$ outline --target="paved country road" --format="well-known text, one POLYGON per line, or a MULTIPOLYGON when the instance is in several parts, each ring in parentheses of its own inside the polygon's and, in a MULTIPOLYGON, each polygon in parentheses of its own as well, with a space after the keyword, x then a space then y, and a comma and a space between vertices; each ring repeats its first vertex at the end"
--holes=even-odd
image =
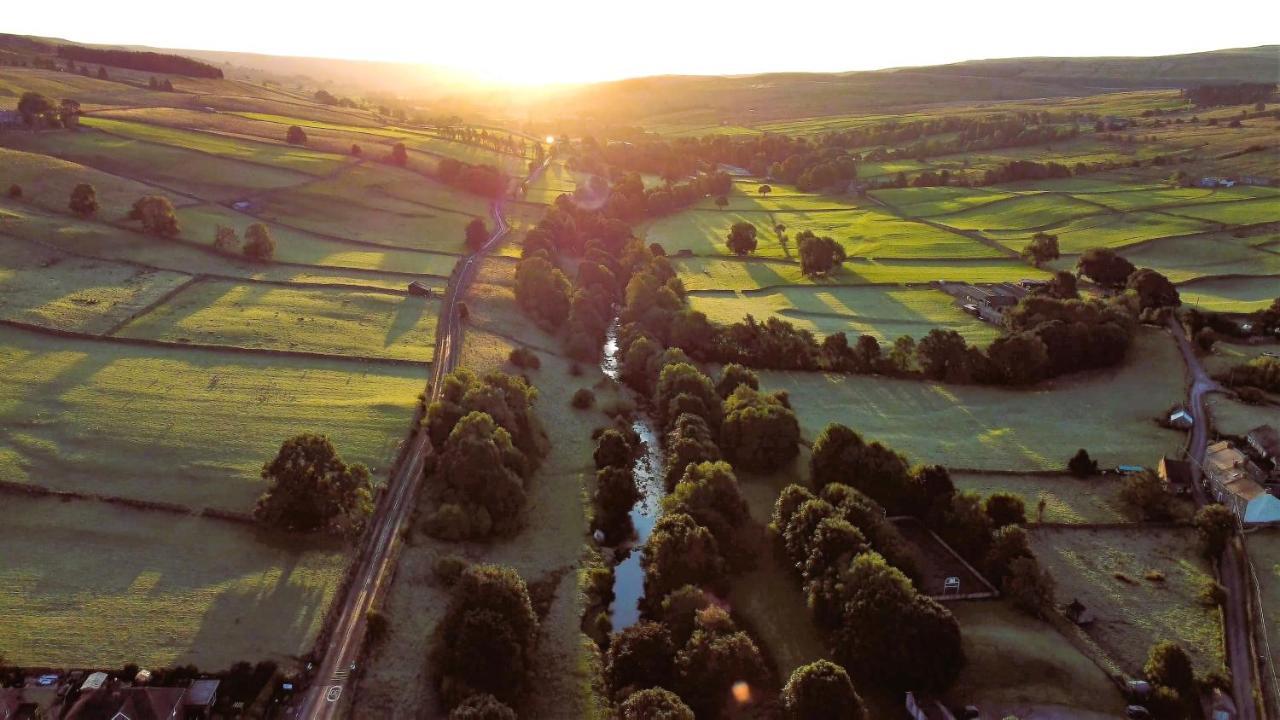
MULTIPOLYGON (((1233 543, 1228 545, 1219 562, 1219 579, 1227 591, 1227 601, 1224 606, 1224 631, 1227 660, 1232 679, 1233 693, 1239 720, 1259 720, 1253 692, 1258 687, 1254 672, 1255 665, 1252 651, 1248 586, 1246 582, 1243 558, 1237 546, 1233 543)), ((1194 419, 1187 451, 1193 462, 1193 490, 1197 506, 1203 506, 1209 499, 1200 481, 1208 440, 1208 428, 1205 398, 1209 392, 1220 392, 1224 389, 1208 375, 1187 338, 1180 322, 1171 315, 1169 326, 1182 354, 1190 376, 1188 407, 1194 419)))
MULTIPOLYGON (((371 529, 364 536, 367 541, 357 557, 352 581, 341 598, 335 598, 342 606, 327 644, 294 717, 306 720, 327 720, 344 716, 353 683, 352 676, 359 658, 365 636, 367 615, 390 583, 401 542, 401 530, 406 527, 423 483, 422 468, 431 446, 425 429, 414 428, 409 440, 410 450, 396 475, 392 477, 371 519, 371 529)), ((462 345, 463 325, 457 304, 474 279, 481 258, 505 237, 510 230, 503 215, 503 200, 494 201, 491 211, 495 227, 490 239, 476 252, 461 259, 446 292, 439 322, 429 401, 436 399, 442 387, 442 379, 458 365, 462 345)), ((526 182, 531 182, 547 167, 545 162, 533 171, 526 182)))

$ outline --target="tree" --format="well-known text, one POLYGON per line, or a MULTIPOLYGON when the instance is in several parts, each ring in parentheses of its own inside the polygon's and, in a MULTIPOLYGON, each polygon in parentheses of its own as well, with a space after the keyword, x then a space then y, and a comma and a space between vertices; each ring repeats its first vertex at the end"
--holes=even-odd
POLYGON ((799 667, 793 671, 781 694, 785 715, 788 720, 865 720, 866 710, 845 669, 827 660, 819 660, 799 667))
POLYGON ((854 558, 845 577, 845 599, 842 622, 830 637, 834 660, 845 667, 859 683, 895 692, 910 690, 927 693, 942 692, 955 681, 965 661, 958 622, 948 610, 930 598, 919 594, 904 573, 889 565, 877 552, 866 552, 854 558))
POLYGON ((996 492, 986 497, 983 503, 983 510, 991 521, 993 529, 997 530, 1012 525, 1022 525, 1026 523, 1025 504, 1021 496, 1013 493, 1003 492, 996 492))
POLYGON ((104 80, 108 80, 109 78, 107 70, 105 66, 99 66, 97 73, 97 79, 104 80))
POLYGON ((350 150, 351 156, 356 157, 362 157, 363 151, 360 145, 352 143, 350 150))
POLYGON ((724 403, 724 418, 720 436, 720 445, 724 454, 734 465, 751 472, 772 472, 795 458, 799 451, 800 429, 794 412, 777 395, 765 395, 747 385, 740 385, 724 403))
POLYGON ((1044 378, 1050 370, 1050 366, 1047 346, 1036 334, 1028 332, 1001 335, 993 341, 986 352, 990 369, 1003 383, 1017 386, 1033 384, 1044 378))
POLYGON ((147 195, 135 202, 128 216, 130 220, 140 221, 144 230, 149 233, 163 237, 173 237, 179 234, 179 227, 176 214, 172 204, 167 197, 155 195, 147 195))
POLYGON ((651 688, 632 694, 621 706, 622 720, 695 720, 694 713, 681 700, 676 694, 663 688, 651 688))
POLYGON ((820 237, 815 235, 812 231, 804 230, 797 237, 799 252, 801 261, 802 273, 809 276, 826 275, 846 260, 845 248, 832 238, 824 236, 820 237))
POLYGON ((372 488, 368 469, 361 464, 346 465, 326 436, 307 433, 285 440, 275 458, 263 466, 261 476, 269 485, 268 489, 258 500, 253 512, 255 519, 266 525, 294 532, 310 532, 321 530, 355 533, 359 531, 372 510, 372 488))
POLYGON ((755 226, 747 222, 737 222, 732 225, 727 237, 727 245, 729 250, 737 256, 746 256, 757 249, 757 232, 755 226))
POLYGON ((519 697, 530 664, 538 630, 538 620, 533 610, 526 584, 514 569, 494 565, 473 565, 464 571, 455 585, 449 605, 439 627, 439 644, 433 649, 447 705, 455 705, 472 694, 487 693, 508 704, 519 697))
POLYGON ((1181 303, 1178 290, 1168 278, 1155 270, 1145 268, 1136 271, 1129 275, 1126 284, 1126 288, 1137 293, 1141 309, 1164 307, 1178 307, 1181 303))
POLYGON ((744 683, 749 690, 763 685, 768 675, 761 653, 750 637, 735 627, 727 612, 715 605, 698 612, 697 628, 686 645, 676 656, 676 683, 681 695, 699 717, 719 717, 722 710, 733 698, 731 690, 737 683, 744 683))
POLYGON ((467 247, 473 252, 479 251, 489 239, 489 232, 483 219, 475 216, 467 225, 465 231, 465 239, 467 247))
POLYGON ((761 184, 758 189, 758 194, 764 197, 771 193, 772 189, 770 185, 766 184, 761 184))
POLYGON ((1013 561, 1020 558, 1033 556, 1026 530, 1019 525, 1008 525, 997 530, 992 537, 991 544, 983 563, 986 575, 996 587, 1000 587, 1009 573, 1013 561))
POLYGON ((301 127, 295 125, 288 128, 286 135, 286 140, 289 144, 300 145, 305 145, 308 141, 308 137, 301 127))
POLYGON ((1022 257, 1038 267, 1044 263, 1058 259, 1060 255, 1058 236, 1037 231, 1027 246, 1022 250, 1022 257))
POLYGON ((916 346, 916 354, 924 374, 931 379, 952 382, 963 382, 969 380, 968 345, 964 338, 957 331, 934 328, 916 346))
POLYGON ((759 390, 759 380, 757 374, 745 366, 735 363, 729 363, 722 369, 720 379, 716 382, 715 389, 717 394, 723 399, 727 399, 740 385, 745 385, 754 390, 759 390))
POLYGON ((523 459, 513 444, 511 435, 505 428, 498 426, 490 414, 479 411, 470 411, 455 424, 440 454, 438 471, 446 486, 454 492, 470 514, 471 524, 467 529, 472 536, 484 536, 490 533, 505 534, 512 532, 518 525, 526 500, 523 480, 517 470, 523 463, 523 459))
POLYGON ((641 621, 612 636, 605 660, 604 678, 612 698, 622 698, 633 692, 649 688, 671 686, 674 675, 675 648, 670 631, 665 625, 650 621, 641 621))
POLYGON ((1057 299, 1070 300, 1079 298, 1077 278, 1074 274, 1064 270, 1060 270, 1055 272, 1053 277, 1043 289, 1044 294, 1057 299))
POLYGON ((716 196, 715 202, 716 206, 722 209, 728 206, 729 202, 728 198, 724 195, 716 196))
POLYGON ((31 125, 35 124, 36 120, 54 109, 54 103, 45 96, 35 92, 24 92, 19 101, 17 109, 26 124, 31 125))
POLYGON ((1211 504, 1199 509, 1194 518, 1194 523, 1203 551, 1208 558, 1215 559, 1221 556, 1235 530, 1235 517, 1229 509, 1219 504, 1211 504))
POLYGON ((1174 689, 1184 698, 1196 696, 1196 687, 1193 664, 1187 652, 1177 643, 1170 641, 1161 641, 1152 646, 1143 669, 1144 674, 1151 683, 1174 689))
POLYGON ((447 720, 518 720, 515 711, 490 694, 477 694, 468 698, 450 712, 447 720))
POLYGON ((739 549, 738 532, 749 520, 748 506, 743 498, 733 468, 727 463, 722 461, 688 465, 672 493, 662 499, 662 506, 667 513, 688 515, 698 525, 709 530, 721 550, 739 549))
POLYGON ((724 567, 716 539, 708 529, 698 524, 691 516, 681 513, 666 513, 657 521, 642 551, 641 564, 645 571, 644 590, 646 602, 657 602, 669 592, 685 585, 701 586, 718 583, 723 577, 724 567))
POLYGON ((23 196, 23 190, 21 186, 15 183, 11 185, 8 191, 8 197, 15 199, 21 199, 23 196))
POLYGON ((1098 474, 1098 462, 1090 458, 1088 451, 1082 448, 1068 461, 1068 470, 1073 476, 1084 478, 1098 474))
POLYGON ((846 484, 858 490, 893 513, 916 512, 918 486, 911 482, 909 463, 905 457, 878 442, 866 443, 860 435, 846 426, 832 422, 826 426, 814 443, 810 460, 810 478, 815 488, 821 489, 832 483, 846 484))
POLYGON ((1132 263, 1109 248, 1091 248, 1081 255, 1077 263, 1078 271, 1085 276, 1106 287, 1122 287, 1135 269, 1132 263))
POLYGON ((554 331, 560 328, 568 317, 571 304, 571 285, 561 270, 543 256, 532 256, 519 262, 516 269, 515 297, 522 309, 533 318, 534 322, 546 330, 554 331))
POLYGON ((393 165, 403 167, 407 165, 408 160, 407 149, 403 143, 397 142, 392 147, 388 162, 393 165))
POLYGON ((1125 477, 1119 495, 1120 501, 1142 520, 1154 521, 1165 520, 1171 518, 1170 500, 1159 478, 1149 469, 1130 474, 1125 477))
POLYGON ((708 427, 714 431, 719 428, 722 417, 722 403, 709 377, 687 362, 675 362, 662 366, 654 396, 659 418, 664 427, 669 427, 682 413, 690 412, 705 419, 708 427))
POLYGON ((610 428, 605 430, 599 434, 593 456, 597 468, 612 467, 626 467, 630 465, 632 454, 632 448, 626 437, 618 430, 610 428))
POLYGON ((99 207, 94 187, 86 183, 81 183, 76 185, 70 196, 69 209, 74 213, 83 217, 89 217, 96 213, 99 207))
POLYGON ((240 252, 240 242, 236 232, 233 228, 222 225, 217 225, 215 232, 213 247, 220 252, 231 254, 240 252))
POLYGON ((1035 617, 1042 617, 1047 608, 1052 607, 1055 583, 1047 571, 1042 569, 1034 556, 1017 557, 1010 562, 1006 576, 1003 582, 1002 590, 1010 599, 1017 608, 1035 617))
POLYGON ((268 229, 263 223, 253 223, 245 230, 245 242, 243 248, 244 255, 252 260, 261 261, 268 261, 273 258, 276 245, 268 229))

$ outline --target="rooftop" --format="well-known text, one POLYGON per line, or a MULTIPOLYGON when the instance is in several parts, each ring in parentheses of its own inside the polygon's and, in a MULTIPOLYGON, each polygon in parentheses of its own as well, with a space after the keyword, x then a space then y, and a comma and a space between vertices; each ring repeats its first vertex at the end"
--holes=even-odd
POLYGON ((1207 448, 1204 467, 1211 480, 1220 485, 1233 494, 1245 499, 1250 500, 1264 493, 1264 488, 1256 481, 1256 468, 1242 452, 1225 440, 1211 445, 1207 448))
POLYGON ((1280 457, 1280 432, 1270 425, 1262 425, 1249 431, 1247 438, 1251 444, 1269 457, 1280 457))

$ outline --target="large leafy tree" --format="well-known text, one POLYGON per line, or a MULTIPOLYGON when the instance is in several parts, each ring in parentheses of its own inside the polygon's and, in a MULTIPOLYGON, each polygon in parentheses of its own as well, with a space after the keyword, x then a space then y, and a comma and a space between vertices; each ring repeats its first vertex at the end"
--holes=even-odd
POLYGON ((475 513, 483 512, 493 531, 500 534, 513 531, 518 525, 526 500, 523 480, 517 471, 524 459, 514 445, 509 432, 496 424, 488 413, 472 411, 460 419, 453 428, 440 454, 439 472, 445 483, 456 495, 456 499, 475 513))
POLYGON ((1178 307, 1181 303, 1179 293, 1176 287, 1167 277, 1154 270, 1144 268, 1136 271, 1129 275, 1126 284, 1126 288, 1137 293, 1140 305, 1143 309, 1163 307, 1178 307))
POLYGON ((130 220, 140 221, 144 230, 149 233, 163 237, 173 237, 179 235, 179 225, 173 205, 167 197, 155 195, 149 195, 141 198, 135 202, 128 216, 130 220))
POLYGON ((749 521, 749 509, 742 496, 733 468, 726 462, 706 462, 689 466, 672 493, 662 500, 665 512, 687 514, 699 525, 709 530, 723 551, 741 546, 736 536, 739 529, 749 521))
POLYGON ((1091 248, 1083 253, 1077 261, 1077 270, 1083 275, 1104 286, 1111 287, 1122 287, 1135 269, 1132 263, 1109 248, 1091 248))
POLYGON ((1038 267, 1044 263, 1060 258, 1059 240, 1058 236, 1038 231, 1022 252, 1022 256, 1038 267))
POLYGON ((844 668, 827 660, 820 660, 795 668, 781 694, 785 715, 788 720, 865 720, 866 710, 849 677, 844 668))
POLYGON ((17 108, 27 125, 33 124, 36 118, 54 109, 54 104, 50 99, 36 92, 24 92, 20 99, 17 108))
POLYGON ((632 692, 654 687, 671 687, 674 674, 675 647, 669 630, 664 624, 650 621, 641 621, 614 635, 611 640, 605 662, 604 676, 611 695, 616 698, 625 697, 632 692))
POLYGON ((620 706, 622 720, 695 720, 694 712, 674 693, 664 688, 650 688, 633 694, 620 706))
POLYGON ((479 250, 486 243, 489 238, 489 232, 482 218, 474 217, 467 225, 465 229, 465 239, 467 247, 474 252, 479 250))
POLYGON ((737 467, 750 472, 772 472, 796 457, 799 451, 800 429, 795 414, 782 397, 763 394, 747 385, 740 385, 724 403, 724 417, 720 435, 720 445, 727 458, 737 467))
POLYGON ((968 345, 964 338, 957 331, 934 328, 917 345, 916 352, 921 368, 925 375, 931 379, 952 382, 963 382, 970 379, 968 345))
POLYGON ((267 227, 261 223, 253 223, 246 228, 244 245, 242 250, 246 257, 260 261, 266 261, 273 258, 276 245, 267 227))
POLYGON ((516 268, 515 298, 522 309, 542 328, 553 331, 561 327, 568 317, 571 304, 572 289, 569 281, 562 271, 545 258, 536 256, 521 261, 516 268))
POLYGON ((866 443, 858 433, 841 424, 831 423, 824 429, 815 442, 810 460, 811 480, 819 490, 830 483, 842 483, 857 489, 886 508, 893 514, 910 513, 918 510, 919 484, 912 482, 909 463, 904 456, 877 442, 866 443))
POLYGON ((802 273, 811 276, 828 274, 839 267, 846 259, 846 252, 843 246, 832 238, 825 236, 818 236, 808 229, 796 235, 801 262, 802 273))
POLYGON ((434 649, 439 679, 447 705, 456 705, 472 695, 480 693, 489 694, 508 704, 520 696, 539 629, 525 582, 514 569, 492 565, 470 566, 459 578, 439 630, 439 643, 434 649))
POLYGON ((645 599, 657 602, 671 591, 685 585, 700 586, 717 583, 723 578, 724 564, 717 541, 709 529, 698 524, 691 516, 681 513, 666 513, 659 519, 643 549, 641 564, 645 572, 645 599))
POLYGON ((273 461, 264 464, 261 477, 269 483, 268 490, 260 497, 254 510, 254 518, 267 525, 292 531, 309 532, 320 530, 355 532, 362 527, 373 506, 369 471, 361 464, 346 464, 327 437, 314 434, 304 434, 285 440, 273 461))
POLYGON ((696 629, 685 646, 676 656, 676 683, 682 697, 700 717, 718 717, 723 709, 732 699, 732 687, 738 683, 745 683, 749 689, 761 688, 768 675, 761 653, 750 637, 744 632, 736 628, 726 612, 717 606, 711 606, 699 612, 696 629))
POLYGON ((753 224, 746 222, 736 222, 731 227, 726 239, 727 248, 735 255, 744 256, 754 252, 757 246, 757 230, 753 224))

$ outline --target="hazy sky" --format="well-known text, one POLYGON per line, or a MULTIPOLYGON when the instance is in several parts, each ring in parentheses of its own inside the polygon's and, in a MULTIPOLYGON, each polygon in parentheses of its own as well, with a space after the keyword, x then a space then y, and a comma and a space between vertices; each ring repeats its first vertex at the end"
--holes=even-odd
POLYGON ((429 63, 467 70, 487 79, 527 83, 588 81, 667 73, 726 74, 784 70, 838 71, 942 63, 968 59, 1044 55, 1151 55, 1280 43, 1280 3, 1273 0, 1233 0, 1219 3, 1202 0, 1077 0, 1049 2, 1042 0, 828 0, 795 2, 744 0, 467 0, 300 2, 281 0, 225 0, 175 3, 171 0, 15 1, 5 3, 0 32, 64 37, 73 41, 429 63))

